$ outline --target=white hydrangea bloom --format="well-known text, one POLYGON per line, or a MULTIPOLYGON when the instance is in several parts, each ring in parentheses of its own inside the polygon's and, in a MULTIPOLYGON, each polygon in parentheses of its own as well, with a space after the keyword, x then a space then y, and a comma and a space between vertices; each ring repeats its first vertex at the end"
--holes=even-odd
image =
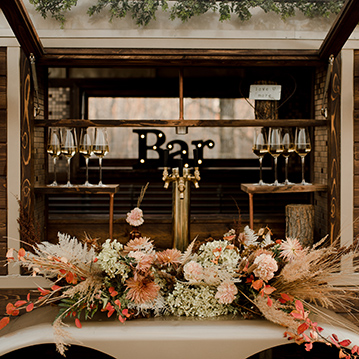
POLYGON ((98 263, 104 271, 108 274, 111 279, 117 275, 121 276, 122 282, 124 282, 128 278, 128 274, 130 270, 126 264, 121 260, 121 252, 123 249, 123 245, 116 240, 111 241, 111 239, 107 239, 102 245, 102 249, 98 256, 98 263))
POLYGON ((204 286, 195 286, 186 285, 183 283, 177 282, 173 291, 167 298, 167 303, 171 314, 179 316, 196 316, 204 318, 207 317, 212 317, 228 314, 234 311, 234 308, 228 305, 222 304, 215 298, 217 291, 216 287, 204 286))
POLYGON ((237 267, 238 262, 241 258, 237 250, 231 243, 226 240, 216 240, 214 241, 205 243, 200 246, 197 260, 205 268, 211 267, 215 264, 225 268, 231 272, 237 267))

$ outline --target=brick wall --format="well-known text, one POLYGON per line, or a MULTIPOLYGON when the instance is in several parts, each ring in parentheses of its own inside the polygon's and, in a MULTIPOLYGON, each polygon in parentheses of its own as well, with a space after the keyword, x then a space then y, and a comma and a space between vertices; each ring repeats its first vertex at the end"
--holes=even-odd
MULTIPOLYGON (((47 139, 46 134, 46 129, 42 127, 34 127, 34 149, 32 154, 34 170, 34 177, 33 181, 34 185, 45 185, 47 182, 47 167, 46 162, 47 156, 45 144, 47 139)), ((43 120, 45 116, 47 104, 47 90, 46 86, 47 78, 47 69, 38 68, 37 75, 38 73, 39 91, 39 101, 40 113, 34 120, 35 124, 37 120, 43 120)), ((45 195, 35 195, 34 218, 35 222, 42 228, 42 240, 46 240, 47 217, 45 216, 46 206, 45 195)))

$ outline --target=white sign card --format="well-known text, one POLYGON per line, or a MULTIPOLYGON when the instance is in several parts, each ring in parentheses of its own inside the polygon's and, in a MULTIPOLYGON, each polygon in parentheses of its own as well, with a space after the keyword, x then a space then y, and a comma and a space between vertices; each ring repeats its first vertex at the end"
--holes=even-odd
POLYGON ((250 85, 250 88, 249 99, 256 100, 280 100, 281 96, 281 85, 277 85, 253 84, 255 85, 250 85))

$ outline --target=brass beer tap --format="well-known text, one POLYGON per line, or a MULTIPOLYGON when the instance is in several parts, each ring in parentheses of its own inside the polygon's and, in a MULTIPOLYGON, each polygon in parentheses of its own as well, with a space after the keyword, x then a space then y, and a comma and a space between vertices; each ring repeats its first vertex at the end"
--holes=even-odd
MULTIPOLYGON (((173 247, 183 251, 186 249, 189 244, 190 210, 190 181, 194 184, 195 188, 199 188, 200 174, 198 166, 195 166, 193 176, 190 172, 190 169, 183 167, 183 161, 179 159, 179 167, 172 168, 172 172, 170 175, 168 166, 167 168, 168 153, 165 152, 165 164, 163 174, 164 188, 167 189, 172 182, 172 203, 173 247)), ((195 154, 195 163, 198 164, 198 159, 195 154)))

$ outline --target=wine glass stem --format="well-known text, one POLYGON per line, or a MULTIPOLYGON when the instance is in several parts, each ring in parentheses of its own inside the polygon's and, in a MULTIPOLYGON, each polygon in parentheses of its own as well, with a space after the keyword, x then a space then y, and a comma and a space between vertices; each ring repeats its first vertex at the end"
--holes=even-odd
POLYGON ((305 171, 305 157, 303 156, 301 157, 302 171, 302 182, 304 185, 305 181, 304 173, 305 171))
POLYGON ((54 184, 57 184, 57 179, 56 168, 57 158, 55 157, 53 158, 54 172, 54 184))
POLYGON ((259 183, 260 185, 263 184, 262 175, 262 162, 263 158, 261 157, 259 157, 260 171, 260 178, 259 183))
POLYGON ((87 157, 85 158, 86 168, 86 185, 88 182, 88 168, 89 158, 87 157))
POLYGON ((288 159, 290 158, 286 157, 285 160, 285 183, 288 183, 288 159))
POLYGON ((67 161, 67 183, 69 186, 70 182, 70 164, 71 158, 68 158, 67 161))
POLYGON ((278 184, 277 175, 277 157, 274 158, 275 172, 275 179, 274 184, 276 185, 278 184))
POLYGON ((102 184, 102 157, 99 157, 99 165, 100 175, 100 179, 99 184, 102 184))

